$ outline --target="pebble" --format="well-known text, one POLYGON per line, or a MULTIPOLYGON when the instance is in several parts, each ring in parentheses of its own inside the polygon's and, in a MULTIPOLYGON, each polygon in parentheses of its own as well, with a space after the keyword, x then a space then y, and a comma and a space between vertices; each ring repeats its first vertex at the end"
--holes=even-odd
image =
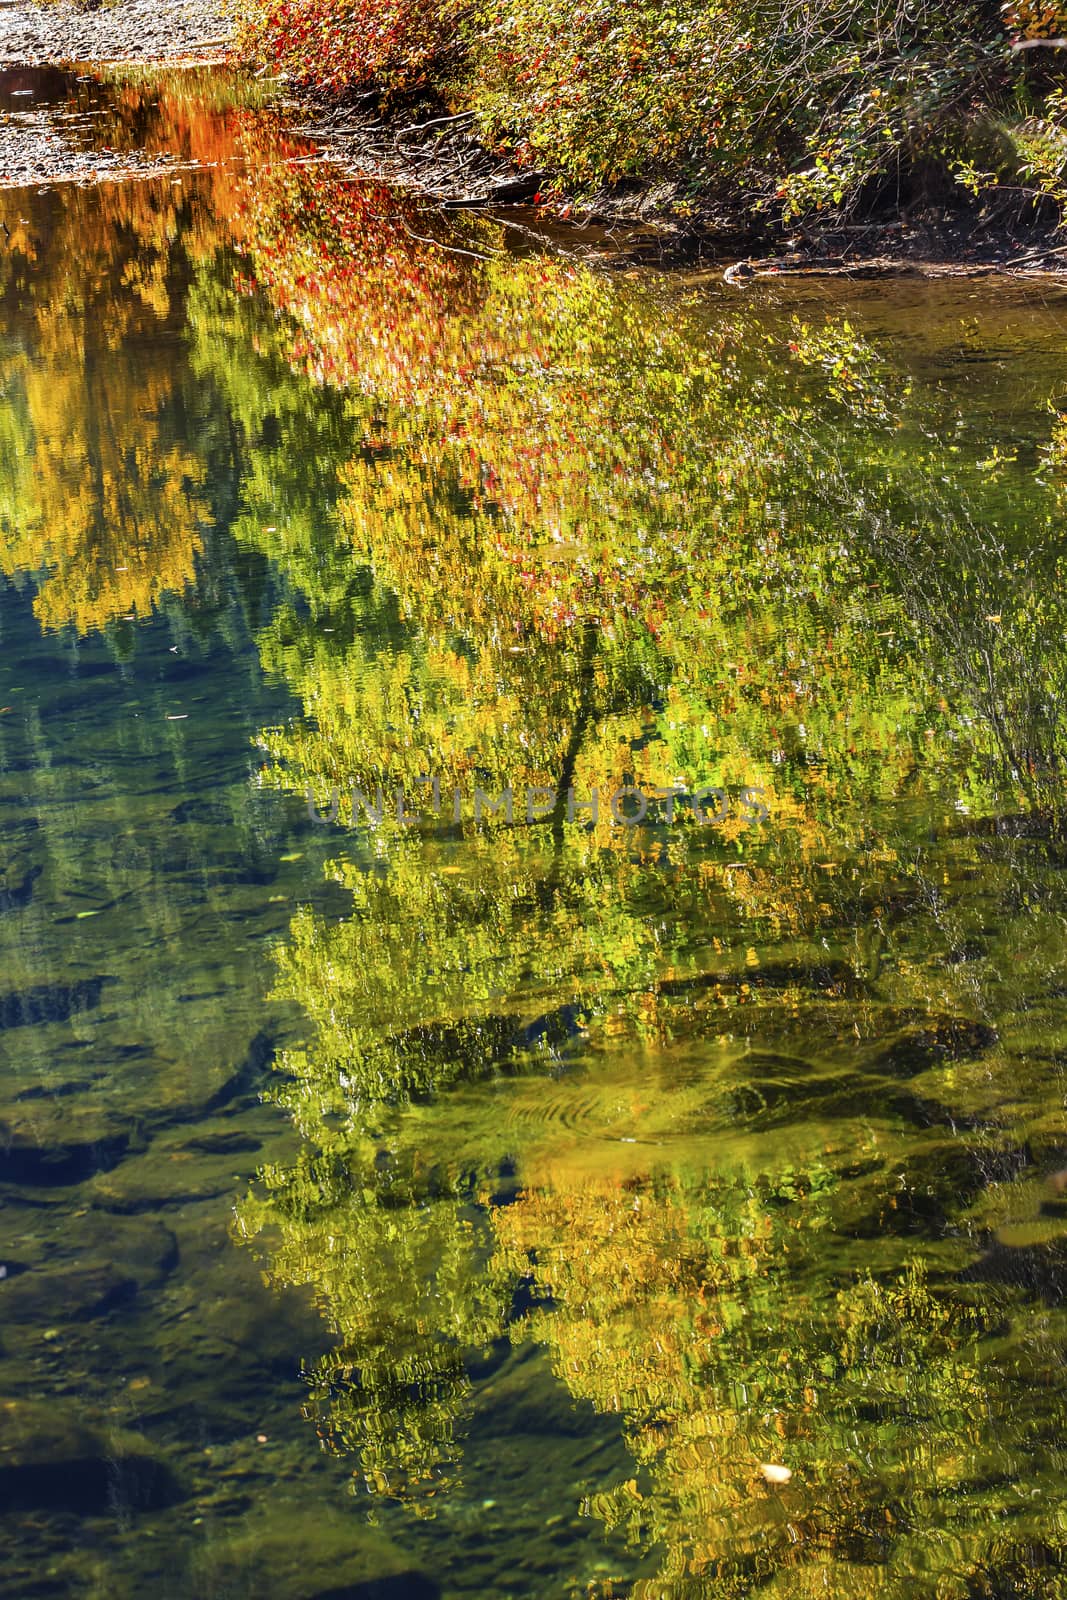
POLYGON ((230 27, 217 0, 122 0, 116 5, 89 10, 65 0, 44 4, 0 4, 0 67, 127 60, 152 60, 194 54, 207 45, 222 46, 230 34, 230 27))

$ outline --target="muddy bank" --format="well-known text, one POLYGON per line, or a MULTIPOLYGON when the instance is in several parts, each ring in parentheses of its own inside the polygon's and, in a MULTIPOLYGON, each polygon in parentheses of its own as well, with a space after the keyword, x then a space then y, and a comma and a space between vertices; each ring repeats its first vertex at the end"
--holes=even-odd
POLYGON ((15 4, 0 0, 0 66, 129 60, 152 61, 199 54, 225 45, 231 27, 216 0, 124 0, 118 5, 93 9, 59 0, 53 4, 15 4))

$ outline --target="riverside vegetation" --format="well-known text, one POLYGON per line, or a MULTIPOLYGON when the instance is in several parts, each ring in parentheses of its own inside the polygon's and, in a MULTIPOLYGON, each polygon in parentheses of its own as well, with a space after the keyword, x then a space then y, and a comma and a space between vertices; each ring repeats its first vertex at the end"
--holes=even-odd
POLYGON ((675 214, 714 206, 733 224, 877 214, 935 205, 980 209, 1004 226, 1058 219, 1067 195, 1067 90, 1061 48, 1067 13, 1055 0, 942 0, 602 0, 238 0, 239 37, 247 51, 309 88, 344 97, 378 91, 387 104, 430 90, 452 117, 466 116, 481 142, 541 176, 540 189, 586 194, 636 183, 666 185, 675 214))

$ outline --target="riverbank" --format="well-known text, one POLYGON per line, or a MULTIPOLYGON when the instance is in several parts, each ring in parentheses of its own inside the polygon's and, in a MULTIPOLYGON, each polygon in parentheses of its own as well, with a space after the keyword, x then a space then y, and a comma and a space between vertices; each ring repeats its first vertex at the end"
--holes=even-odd
POLYGON ((216 0, 121 0, 120 4, 92 9, 63 0, 47 4, 12 4, 0 0, 0 68, 98 62, 172 60, 219 50, 229 42, 232 27, 216 0))
POLYGON ((1018 0, 1004 7, 964 0, 924 9, 899 0, 809 0, 799 12, 784 0, 681 0, 667 9, 649 0, 583 0, 235 0, 239 50, 319 106, 317 131, 353 167, 370 158, 376 169, 449 205, 490 204, 516 193, 561 220, 652 228, 674 257, 800 251, 809 262, 850 259, 1004 263, 1047 247, 1067 208, 1064 51, 1067 12, 1018 0))
POLYGON ((871 276, 912 272, 928 276, 962 276, 989 273, 1060 275, 1067 272, 1067 248, 1056 214, 1038 212, 1006 222, 1003 210, 959 199, 955 205, 918 204, 904 211, 887 205, 863 222, 841 212, 788 222, 779 215, 749 213, 709 196, 698 202, 684 199, 677 184, 638 180, 581 194, 569 193, 550 171, 527 169, 491 150, 478 138, 473 114, 453 114, 437 99, 413 95, 400 107, 370 95, 337 99, 303 89, 294 100, 299 131, 315 141, 341 169, 360 176, 371 175, 399 189, 419 194, 446 210, 506 211, 514 227, 553 249, 622 266, 645 264, 681 267, 723 263, 729 281, 737 287, 760 276, 807 273, 871 276))
POLYGON ((9 99, 0 119, 0 186, 59 181, 89 182, 163 169, 166 163, 157 151, 148 162, 118 158, 117 151, 94 149, 88 132, 72 129, 78 117, 34 110, 31 81, 22 71, 58 65, 183 65, 207 62, 253 63, 285 116, 342 170, 418 194, 445 210, 506 210, 512 227, 555 249, 614 265, 704 266, 719 261, 737 288, 759 276, 810 272, 867 275, 912 271, 935 275, 1063 273, 1067 268, 1059 205, 1052 193, 1000 184, 970 193, 962 183, 914 177, 908 190, 791 213, 796 191, 770 198, 767 173, 730 193, 661 157, 658 171, 620 173, 609 181, 582 183, 548 160, 534 160, 532 146, 502 136, 477 103, 453 110, 464 97, 478 101, 475 89, 452 86, 451 96, 431 84, 360 89, 272 63, 263 27, 221 5, 215 0, 128 0, 94 10, 68 3, 25 5, 0 2, 0 70, 9 99))

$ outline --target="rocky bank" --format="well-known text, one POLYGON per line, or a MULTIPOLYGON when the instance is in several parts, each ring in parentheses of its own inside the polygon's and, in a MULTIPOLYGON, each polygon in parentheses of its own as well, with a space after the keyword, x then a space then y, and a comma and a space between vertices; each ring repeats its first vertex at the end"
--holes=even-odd
POLYGON ((0 67, 127 60, 154 60, 204 54, 226 44, 231 28, 217 0, 122 0, 122 4, 91 8, 61 0, 48 4, 12 4, 10 0, 0 0, 0 67))

